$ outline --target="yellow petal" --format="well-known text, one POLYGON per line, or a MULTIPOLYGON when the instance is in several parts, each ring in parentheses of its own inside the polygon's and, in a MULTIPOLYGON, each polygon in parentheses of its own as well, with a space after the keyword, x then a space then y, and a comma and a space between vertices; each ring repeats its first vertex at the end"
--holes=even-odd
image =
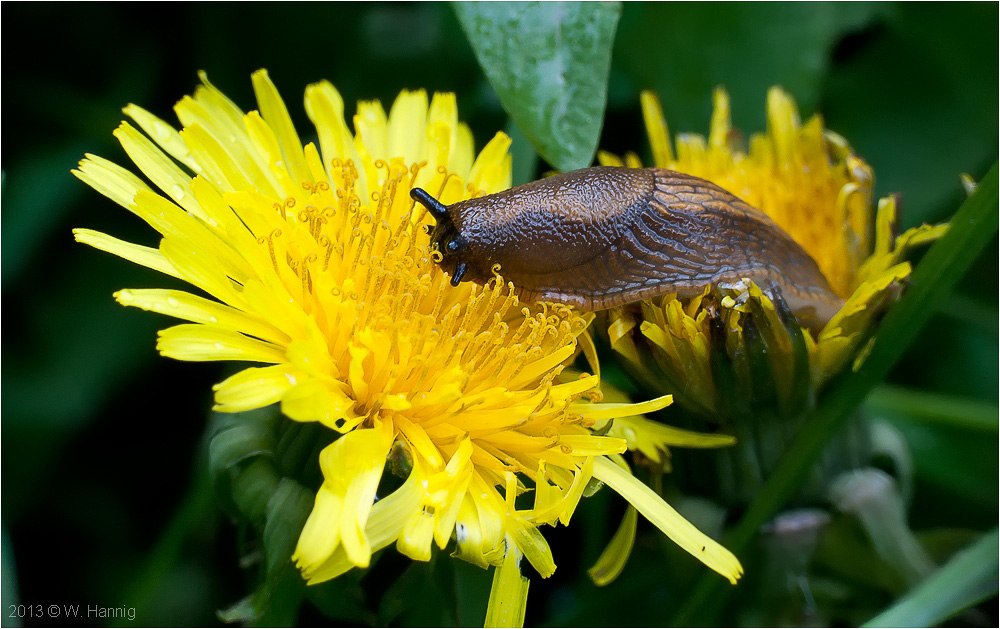
POLYGON ((306 111, 316 128, 325 165, 329 172, 332 172, 332 163, 335 158, 345 163, 349 160, 356 166, 361 163, 354 145, 354 140, 344 120, 344 109, 343 100, 333 85, 326 81, 307 86, 305 100, 306 111))
POLYGON ((607 585, 617 578, 624 569, 633 547, 637 528, 638 513, 633 505, 629 505, 618 529, 610 542, 593 566, 588 570, 588 574, 597 586, 607 585))
POLYGON ((339 544, 339 523, 343 505, 343 495, 321 486, 317 492, 314 506, 298 539, 296 550, 292 557, 297 567, 307 573, 330 557, 339 544))
POLYGON ((513 542, 508 541, 507 550, 502 565, 495 569, 484 627, 523 627, 529 583, 528 579, 522 576, 519 569, 521 554, 513 542))
POLYGON ((350 413, 355 401, 333 383, 324 382, 314 378, 301 380, 283 395, 281 401, 283 414, 294 420, 304 422, 316 421, 341 432, 347 428, 341 423, 350 413))
POLYGON ((551 576, 556 568, 550 547, 544 537, 535 525, 526 522, 515 516, 509 516, 506 521, 505 529, 509 539, 513 541, 534 569, 544 578, 551 576))
POLYGON ((651 413, 666 407, 672 403, 672 395, 664 395, 648 401, 639 403, 610 403, 582 404, 576 405, 574 409, 586 418, 596 421, 618 417, 651 413))
POLYGON ((429 561, 431 557, 431 547, 433 539, 434 523, 433 515, 419 510, 411 515, 399 537, 396 546, 400 553, 415 560, 422 561, 429 561))
POLYGON ((95 155, 87 154, 85 159, 80 161, 79 168, 71 171, 79 179, 128 210, 133 211, 135 194, 140 190, 149 190, 148 186, 133 173, 110 161, 95 155))
POLYGON ((568 526, 571 517, 591 480, 593 476, 594 457, 588 457, 582 468, 574 474, 573 482, 565 495, 560 508, 559 521, 568 526))
POLYGON ((200 324, 181 324, 159 331, 157 350, 165 356, 181 360, 200 361, 233 360, 256 362, 278 363, 284 361, 284 350, 276 345, 248 337, 232 330, 212 325, 200 324))
POLYGON ((452 555, 480 567, 485 568, 490 565, 487 559, 479 523, 478 509, 471 495, 466 494, 459 508, 455 529, 456 549, 452 555))
POLYGON ((320 466, 324 475, 325 483, 331 490, 344 496, 339 525, 339 532, 342 544, 349 560, 356 565, 363 567, 368 565, 372 551, 367 539, 365 529, 373 504, 378 483, 385 464, 385 459, 392 441, 392 426, 387 422, 377 422, 375 428, 354 430, 344 435, 320 453, 320 466))
MULTIPOLYGON (((421 471, 415 466, 407 480, 402 486, 381 500, 375 503, 371 510, 365 530, 372 552, 385 548, 397 539, 405 523, 419 506, 421 494, 420 483, 423 477, 421 471)), ((327 560, 309 570, 303 570, 303 575, 310 586, 342 575, 356 566, 348 558, 342 546, 338 546, 327 560)))
POLYGON ((390 109, 388 121, 388 157, 402 157, 405 163, 416 163, 421 160, 423 153, 423 144, 427 119, 428 101, 426 90, 421 90, 409 91, 405 90, 401 91, 390 109))
POLYGON ((204 218, 204 214, 190 190, 191 176, 187 174, 155 145, 130 125, 123 122, 114 133, 129 156, 154 183, 175 202, 193 215, 204 218))
POLYGON ((199 323, 212 324, 231 329, 276 344, 284 344, 290 340, 287 335, 259 317, 213 301, 181 291, 162 289, 124 289, 114 294, 114 298, 123 305, 135 307, 199 323))
POLYGON ((594 476, 606 484, 629 502, 646 518, 683 549, 735 584, 743 571, 738 559, 722 546, 701 532, 681 516, 659 496, 643 483, 605 457, 595 458, 594 476))
POLYGON ((512 141, 505 133, 499 132, 487 143, 471 167, 467 180, 474 189, 495 192, 504 188, 499 188, 503 183, 504 171, 508 181, 510 174, 509 163, 505 162, 512 141))
POLYGON ((200 172, 200 167, 197 161, 191 157, 190 151, 181 138, 177 130, 161 119, 141 107, 130 103, 122 111, 134 120, 139 127, 172 157, 186 166, 194 172, 200 172))
POLYGON ((102 233, 87 229, 78 228, 73 230, 74 237, 77 241, 118 256, 137 264, 147 267, 176 278, 181 279, 181 275, 173 265, 159 250, 127 242, 102 233))
POLYGON ((215 396, 215 405, 212 410, 224 412, 238 412, 260 408, 278 402, 294 386, 296 379, 287 365, 274 365, 261 368, 246 368, 214 386, 215 396))
POLYGON ((277 137, 284 160, 284 166, 288 173, 294 180, 300 182, 309 180, 308 173, 305 167, 302 144, 292 122, 283 100, 269 77, 267 71, 262 69, 252 73, 252 81, 254 90, 262 116, 277 137))
POLYGON ((640 95, 640 103, 647 132, 650 138, 654 164, 661 167, 665 167, 674 160, 666 121, 658 98, 653 92, 643 91, 640 95))
POLYGON ((603 150, 598 150, 597 155, 598 162, 601 166, 618 167, 624 167, 624 161, 618 156, 603 150))

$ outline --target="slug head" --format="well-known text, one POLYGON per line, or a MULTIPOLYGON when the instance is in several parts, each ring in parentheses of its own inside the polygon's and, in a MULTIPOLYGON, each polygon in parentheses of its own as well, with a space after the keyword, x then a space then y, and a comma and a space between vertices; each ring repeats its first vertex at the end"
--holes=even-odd
POLYGON ((426 226, 430 234, 433 248, 437 250, 441 256, 440 266, 451 273, 451 284, 457 287, 469 269, 469 265, 462 254, 468 249, 468 241, 459 234, 454 222, 448 211, 448 207, 443 204, 421 188, 413 188, 410 193, 411 198, 420 203, 427 209, 436 223, 434 227, 426 226))

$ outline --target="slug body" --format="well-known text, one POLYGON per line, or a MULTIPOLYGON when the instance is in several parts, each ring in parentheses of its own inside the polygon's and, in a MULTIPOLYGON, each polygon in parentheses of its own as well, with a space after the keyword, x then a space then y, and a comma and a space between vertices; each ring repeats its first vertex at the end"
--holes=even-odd
POLYGON ((778 291, 801 322, 814 330, 823 326, 842 306, 813 259, 791 237, 763 213, 708 180, 668 170, 597 167, 568 172, 490 195, 445 206, 419 188, 410 195, 428 208, 436 221, 431 240, 442 255, 441 266, 451 273, 453 285, 465 279, 484 282, 491 278, 496 264, 525 301, 550 301, 572 305, 583 310, 602 310, 671 292, 686 298, 700 293, 706 285, 730 284, 748 278, 773 295, 778 291))

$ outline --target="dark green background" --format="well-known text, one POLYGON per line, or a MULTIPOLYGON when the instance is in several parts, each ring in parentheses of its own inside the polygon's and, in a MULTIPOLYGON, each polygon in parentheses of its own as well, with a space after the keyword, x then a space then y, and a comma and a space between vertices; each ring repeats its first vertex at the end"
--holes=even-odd
MULTIPOLYGON (((9 618, 10 604, 136 605, 140 624, 212 624, 216 611, 248 593, 253 576, 238 569, 240 539, 203 490, 205 439, 211 384, 222 378, 224 366, 175 362, 155 355, 155 330, 170 324, 166 318, 116 306, 110 295, 116 288, 173 286, 168 279, 73 242, 70 228, 89 227, 143 244, 155 244, 152 230, 68 174, 86 151, 128 164, 111 135, 130 101, 174 122, 170 106, 195 87, 199 69, 245 110, 254 108, 249 74, 265 66, 284 96, 304 138, 310 133, 301 104, 305 84, 327 77, 341 90, 351 116, 355 100, 379 98, 387 108, 402 87, 454 91, 479 147, 508 122, 449 6, 442 4, 239 4, 143 5, 4 4, 2 284, 4 313, 2 432, 3 624, 54 625, 48 618, 9 618), (187 533, 163 540, 167 530, 187 533)), ((749 132, 763 129, 765 89, 780 83, 798 99, 804 115, 823 110, 828 127, 845 136, 875 169, 877 193, 902 192, 904 225, 947 219, 964 197, 958 174, 981 176, 998 155, 997 4, 991 3, 626 4, 616 36, 602 149, 648 153, 637 100, 639 89, 657 89, 673 132, 707 132, 713 86, 723 83, 731 93, 734 123, 749 132)), ((623 579, 596 594, 583 573, 608 539, 622 506, 602 494, 585 504, 570 528, 548 531, 559 569, 549 581, 532 580, 527 624, 663 624, 678 594, 656 584, 657 561, 663 561, 656 536, 643 537, 623 579)), ((947 306, 937 315, 891 377, 894 383, 995 413, 997 396, 997 247, 995 238, 947 306)), ((984 530, 997 522, 997 436, 943 421, 929 422, 918 412, 892 411, 915 451, 917 476, 913 521, 918 528, 984 530)), ((441 557, 431 566, 411 565, 390 552, 350 591, 354 612, 340 611, 347 624, 390 621, 400 624, 480 623, 489 576, 441 557), (397 611, 373 616, 380 602, 397 611)), ((311 608, 301 622, 324 622, 311 608)))

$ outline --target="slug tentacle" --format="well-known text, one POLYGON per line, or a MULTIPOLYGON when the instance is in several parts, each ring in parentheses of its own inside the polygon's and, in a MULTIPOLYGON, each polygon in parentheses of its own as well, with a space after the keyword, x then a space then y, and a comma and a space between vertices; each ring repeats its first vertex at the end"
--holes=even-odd
POLYGON ((447 207, 424 190, 418 187, 411 190, 410 194, 411 198, 425 206, 438 223, 448 217, 447 207))
POLYGON ((456 263, 456 266, 451 279, 451 284, 454 286, 458 286, 466 272, 467 268, 467 264, 461 261, 456 263))
POLYGON ((464 279, 488 282, 497 263, 524 301, 554 301, 587 310, 605 309, 669 293, 688 298, 701 292, 706 285, 735 284, 747 277, 772 294, 780 293, 803 325, 819 330, 844 304, 832 291, 814 260, 785 232, 764 213, 711 182, 693 176, 659 168, 641 169, 594 167, 562 174, 491 195, 445 206, 421 189, 414 189, 410 195, 428 208, 437 223, 430 238, 442 256, 441 267, 454 270, 451 281, 456 285, 464 279))

